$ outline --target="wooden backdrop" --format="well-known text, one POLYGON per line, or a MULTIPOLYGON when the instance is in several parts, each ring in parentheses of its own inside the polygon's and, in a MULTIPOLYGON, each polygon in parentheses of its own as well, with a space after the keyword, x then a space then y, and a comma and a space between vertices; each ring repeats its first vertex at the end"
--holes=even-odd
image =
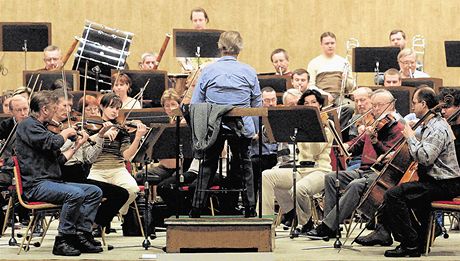
MULTIPOLYGON (((280 47, 287 49, 290 55, 291 69, 306 67, 307 62, 319 54, 319 35, 325 31, 332 31, 337 35, 338 53, 344 56, 346 52, 345 43, 351 37, 358 39, 361 46, 388 46, 388 34, 392 29, 399 28, 403 29, 411 40, 415 34, 422 34, 426 39, 425 71, 434 77, 444 78, 444 85, 459 85, 459 68, 446 68, 443 40, 460 40, 460 24, 457 19, 460 12, 460 1, 456 0, 388 0, 384 1, 372 0, 334 0, 330 1, 314 0, 295 0, 283 1, 261 0, 234 0, 230 1, 218 0, 96 0, 0 0, 0 22, 52 22, 52 43, 61 47, 64 54, 70 46, 74 36, 81 36, 85 19, 135 34, 130 50, 131 54, 128 59, 131 69, 136 68, 141 54, 146 51, 159 51, 165 35, 174 28, 190 28, 189 13, 192 8, 200 6, 206 9, 210 17, 208 28, 240 31, 244 40, 244 48, 239 59, 253 66, 259 72, 273 71, 269 56, 273 49, 280 47)), ((22 84, 22 71, 24 67, 23 53, 7 52, 2 63, 9 71, 8 76, 0 76, 0 90, 14 89, 22 84)), ((174 73, 180 72, 180 67, 172 56, 172 42, 171 40, 159 68, 174 73)), ((43 68, 42 53, 29 53, 27 69, 43 68)), ((372 84, 372 74, 360 74, 358 80, 360 84, 367 85, 372 84)), ((66 65, 66 69, 70 69, 73 63, 73 55, 66 65)))

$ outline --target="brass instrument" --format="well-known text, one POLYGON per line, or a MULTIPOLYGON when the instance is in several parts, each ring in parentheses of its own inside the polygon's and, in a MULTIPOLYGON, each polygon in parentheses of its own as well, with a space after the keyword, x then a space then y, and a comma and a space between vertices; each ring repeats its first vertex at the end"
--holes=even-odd
MULTIPOLYGON (((352 57, 353 49, 360 46, 359 40, 355 38, 349 38, 346 42, 346 55, 345 59, 349 62, 352 61, 352 57)), ((353 76, 354 82, 357 83, 357 74, 356 72, 353 76)))
POLYGON ((424 72, 424 65, 425 49, 426 43, 425 45, 425 40, 424 36, 418 34, 418 35, 413 36, 412 41, 412 47, 416 55, 417 67, 416 66, 417 70, 424 72))

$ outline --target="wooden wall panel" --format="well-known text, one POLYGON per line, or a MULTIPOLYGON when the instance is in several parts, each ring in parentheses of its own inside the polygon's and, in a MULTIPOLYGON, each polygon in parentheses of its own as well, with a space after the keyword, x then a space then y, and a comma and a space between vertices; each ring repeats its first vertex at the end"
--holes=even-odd
MULTIPOLYGON (((345 43, 348 38, 353 37, 359 39, 361 46, 388 46, 388 33, 395 28, 400 28, 406 31, 409 38, 416 34, 424 35, 426 39, 425 69, 431 76, 443 78, 445 85, 460 85, 458 77, 460 68, 446 68, 443 41, 448 40, 460 40, 460 25, 457 21, 457 15, 460 11, 460 2, 456 0, 409 0, 405 1, 395 0, 380 1, 374 0, 358 0, 324 1, 319 0, 259 1, 238 0, 228 1, 204 0, 200 1, 182 0, 152 0, 148 1, 106 0, 93 1, 87 0, 0 0, 0 22, 51 22, 53 30, 52 42, 66 52, 70 45, 74 36, 80 36, 86 19, 135 34, 128 63, 132 69, 136 69, 140 55, 146 51, 159 51, 166 32, 172 32, 172 28, 190 28, 189 12, 193 7, 200 6, 204 7, 210 16, 209 28, 240 31, 244 40, 244 49, 239 59, 250 64, 260 72, 272 71, 269 55, 272 50, 279 47, 287 49, 290 55, 291 69, 303 67, 319 53, 319 35, 325 31, 332 31, 338 36, 338 54, 345 55, 345 43)), ((9 71, 8 76, 0 76, 0 90, 13 89, 22 84, 21 76, 24 65, 24 54, 11 52, 5 54, 4 65, 9 71)), ((172 55, 172 40, 159 67, 170 72, 180 72, 180 68, 172 55)), ((28 69, 43 68, 42 53, 28 53, 28 69)), ((372 83, 372 75, 360 73, 358 80, 361 85, 368 85, 372 83)), ((73 62, 73 56, 66 65, 66 69, 70 68, 73 62)))

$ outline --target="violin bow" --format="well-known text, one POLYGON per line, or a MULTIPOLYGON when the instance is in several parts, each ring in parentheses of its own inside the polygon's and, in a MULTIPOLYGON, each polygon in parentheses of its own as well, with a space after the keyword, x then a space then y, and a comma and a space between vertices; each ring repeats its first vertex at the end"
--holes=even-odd
MULTIPOLYGON (((144 88, 141 88, 140 92, 133 97, 135 99, 138 101, 139 101, 142 96, 143 98, 143 94, 145 89, 148 85, 150 82, 150 78, 148 78, 146 82, 143 87, 144 88)), ((121 125, 123 126, 126 122, 131 112, 133 111, 135 103, 133 103, 129 109, 129 110, 124 118, 124 119, 121 125)))
POLYGON ((85 116, 87 114, 85 113, 86 99, 87 82, 88 64, 88 60, 86 60, 85 67, 84 84, 83 93, 82 110, 81 127, 82 131, 84 127, 85 116))

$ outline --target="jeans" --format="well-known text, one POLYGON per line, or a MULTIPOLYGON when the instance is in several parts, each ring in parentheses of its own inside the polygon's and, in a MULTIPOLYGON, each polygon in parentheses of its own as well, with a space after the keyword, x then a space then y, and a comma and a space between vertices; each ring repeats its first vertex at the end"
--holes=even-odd
POLYGON ((102 190, 93 185, 74 183, 59 182, 59 181, 44 180, 37 184, 35 187, 25 190, 25 195, 28 200, 45 202, 55 204, 62 204, 60 219, 58 230, 61 234, 76 234, 77 231, 92 232, 92 227, 102 196, 102 190))

